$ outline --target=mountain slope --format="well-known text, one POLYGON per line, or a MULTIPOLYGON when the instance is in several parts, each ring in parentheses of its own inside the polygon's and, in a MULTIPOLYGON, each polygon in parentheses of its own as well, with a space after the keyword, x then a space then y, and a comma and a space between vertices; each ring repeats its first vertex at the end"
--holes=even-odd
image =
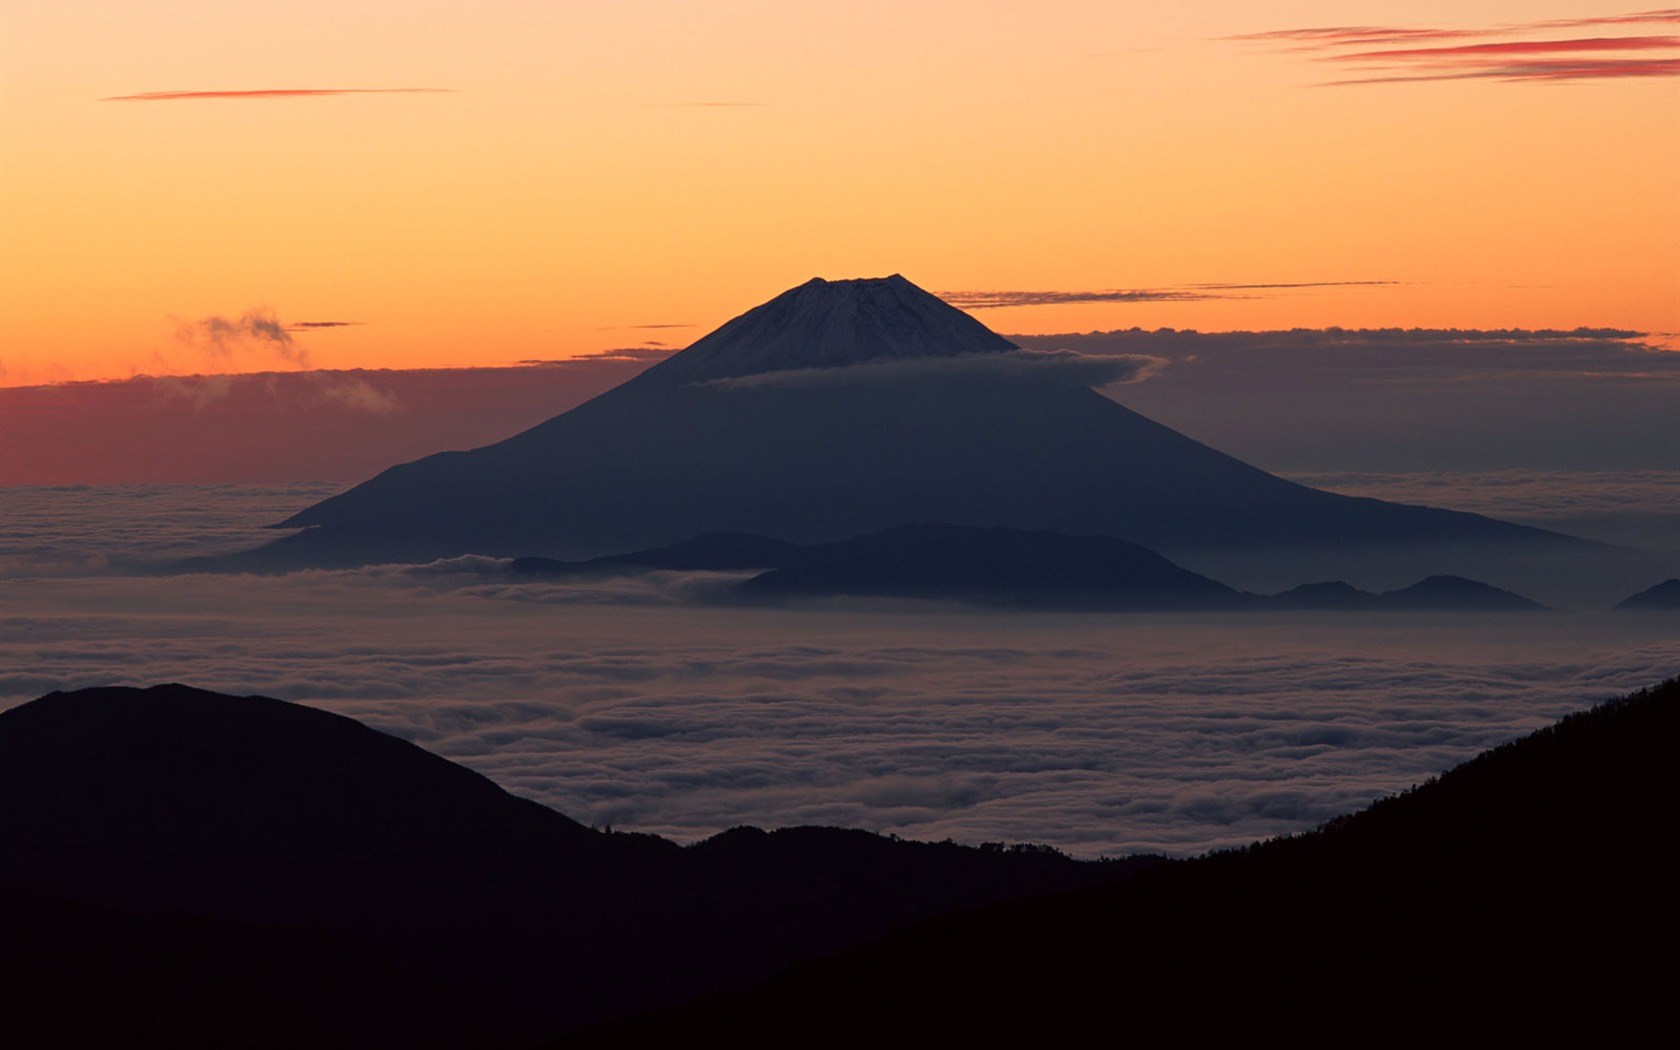
POLYGON ((807 548, 788 564, 745 581, 738 591, 755 599, 813 595, 881 596, 966 600, 1029 606, 1118 608, 1230 608, 1239 604, 1239 594, 1224 585, 1181 568, 1148 549, 1104 536, 1067 536, 1047 532, 934 524, 902 526, 872 535, 807 548))
POLYGON ((230 697, 177 686, 56 693, 0 714, 0 971, 8 993, 8 1027, 58 1032, 61 1046, 113 1041, 176 1045, 510 1045, 750 982, 797 962, 945 910, 1121 878, 1140 865, 1081 863, 1051 852, 997 851, 908 842, 839 829, 737 830, 685 849, 651 836, 596 832, 429 753, 335 715, 262 697, 230 697))
POLYGON ((1308 833, 1155 870, 1128 883, 946 917, 910 928, 833 959, 801 967, 757 988, 623 1025, 567 1045, 657 1045, 727 1033, 732 1045, 771 1045, 789 1030, 808 1034, 815 1045, 842 1046, 867 1038, 1063 1042, 1112 1027, 1134 1039, 1185 1038, 1220 1044, 1266 1036, 1310 1045, 1399 1044, 1480 1036, 1506 1040, 1634 1042, 1669 1023, 1670 968, 1653 946, 1670 944, 1677 929, 1669 844, 1672 754, 1680 721, 1680 678, 1568 718, 1523 740, 1495 749, 1412 791, 1308 833))
MULTIPOLYGON (((1209 548, 1382 551, 1445 544, 1580 550, 1590 544, 1474 515, 1334 495, 1277 478, 1143 418, 1056 369, 999 367, 1021 353, 961 312, 897 278, 804 284, 731 322, 660 365, 600 397, 503 442, 468 452, 443 453, 399 467, 295 515, 281 525, 302 530, 234 563, 241 567, 421 560, 463 553, 578 558, 665 545, 710 532, 748 532, 799 542, 833 541, 919 521, 1109 535, 1173 555, 1209 548)), ((1425 565, 1424 571, 1464 571, 1455 563, 1425 565)))

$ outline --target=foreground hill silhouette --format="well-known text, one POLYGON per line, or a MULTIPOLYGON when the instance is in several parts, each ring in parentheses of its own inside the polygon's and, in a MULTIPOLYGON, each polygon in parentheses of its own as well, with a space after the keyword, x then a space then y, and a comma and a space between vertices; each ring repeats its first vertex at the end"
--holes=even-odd
POLYGON ((0 714, 0 976, 7 991, 7 1028, 52 1033, 50 1045, 301 1046, 508 1046, 745 983, 941 911, 1120 878, 1158 861, 1086 864, 1043 850, 982 850, 821 828, 731 831, 686 849, 652 836, 596 832, 426 751, 330 713, 259 697, 236 698, 173 685, 60 692, 0 714))
MULTIPOLYGON (((1475 515, 1340 496, 1282 480, 1150 421, 1090 388, 1138 372, 1136 362, 1026 352, 897 275, 879 279, 807 282, 738 317, 671 358, 589 402, 503 442, 466 452, 447 452, 395 467, 280 524, 302 531, 226 564, 246 569, 424 560, 467 553, 575 559, 670 544, 710 532, 746 532, 801 543, 832 541, 926 521, 1113 536, 1182 559, 1199 551, 1292 552, 1316 565, 1331 553, 1421 558, 1413 574, 1471 571, 1481 561, 1523 550, 1581 552, 1595 545, 1475 515)), ((1290 570, 1294 580, 1344 574, 1333 557, 1319 572, 1290 570)))
POLYGON ((569 1041, 568 1046, 704 1044, 717 1037, 736 1045, 767 1046, 796 1031, 805 1045, 855 1046, 867 1040, 1060 1044, 1109 1031, 1133 1041, 1166 1039, 1215 1046, 1258 1040, 1315 1045, 1408 1045, 1474 1039, 1631 1045, 1670 1026, 1671 961, 1677 914, 1672 872, 1673 754, 1680 721, 1680 679, 1673 679, 1493 750, 1416 789, 1304 834, 1157 869, 1127 883, 934 919, 828 960, 800 967, 761 986, 569 1041))

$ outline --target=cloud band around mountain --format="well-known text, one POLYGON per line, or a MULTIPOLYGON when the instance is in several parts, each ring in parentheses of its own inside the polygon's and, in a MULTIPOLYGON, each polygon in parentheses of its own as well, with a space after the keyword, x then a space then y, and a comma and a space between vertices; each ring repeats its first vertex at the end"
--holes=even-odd
POLYGON ((729 390, 876 385, 923 379, 992 378, 1023 382, 1035 382, 1100 387, 1142 381, 1166 365, 1166 358, 1140 354, 1088 354, 1066 349, 975 353, 946 357, 927 357, 871 360, 839 367, 780 370, 705 381, 694 385, 729 390))

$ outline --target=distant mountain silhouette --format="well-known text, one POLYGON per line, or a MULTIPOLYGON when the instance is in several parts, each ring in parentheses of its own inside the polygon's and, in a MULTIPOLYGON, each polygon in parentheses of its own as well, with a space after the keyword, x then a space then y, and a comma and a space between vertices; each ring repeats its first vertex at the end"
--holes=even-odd
POLYGON ((1595 549, 1584 542, 1475 515, 1334 495, 1272 476, 1152 422, 1092 390, 1089 368, 1067 372, 1057 358, 1020 351, 970 317, 896 276, 880 279, 807 282, 744 314, 633 380, 513 438, 469 452, 447 452, 395 467, 280 524, 304 530, 223 565, 252 568, 421 560, 466 553, 578 560, 633 548, 656 548, 706 533, 745 532, 803 543, 827 542, 927 521, 1117 537, 1175 557, 1206 549, 1383 551, 1443 544, 1507 551, 1517 544, 1567 550, 1595 549))
POLYGON ((1545 607, 1520 595, 1473 580, 1451 575, 1433 575, 1406 588, 1376 594, 1360 590, 1342 581, 1307 584, 1282 593, 1258 598, 1258 604, 1265 608, 1290 609, 1426 611, 1468 611, 1487 612, 1540 610, 1545 607))
POLYGON ((1618 610, 1680 610, 1680 578, 1664 581, 1625 599, 1614 607, 1618 610))
POLYGON ((804 546, 773 538, 741 533, 711 533, 668 546, 571 562, 535 556, 514 559, 509 566, 510 574, 516 576, 553 576, 584 575, 655 569, 693 571, 721 571, 763 568, 788 564, 804 550, 804 546))
POLYGON ((1047 850, 984 850, 823 828, 733 831, 686 849, 652 836, 594 831, 419 748, 326 712, 260 697, 235 698, 175 685, 56 693, 0 714, 0 978, 7 990, 7 1030, 52 1033, 54 1045, 299 1046, 507 1046, 746 983, 916 919, 957 908, 1117 879, 1158 861, 1086 864, 1047 850))
POLYGON ((902 526, 868 536, 808 547, 787 565, 744 581, 739 592, 753 598, 823 595, 841 595, 952 599, 1031 606, 1126 608, 1229 608, 1239 604, 1240 596, 1230 587, 1188 571, 1140 546, 1104 536, 1067 536, 1050 532, 933 524, 902 526))
POLYGON ((573 562, 537 557, 514 559, 507 570, 513 578, 586 576, 656 570, 768 570, 712 597, 733 597, 752 602, 835 596, 884 597, 956 601, 1027 608, 1111 610, 1319 610, 1500 611, 1544 608, 1524 597, 1475 581, 1448 575, 1431 576, 1407 588, 1375 595, 1339 581, 1303 585, 1278 595, 1249 595, 1190 571, 1141 546, 1102 536, 1069 536, 1048 531, 917 523, 832 543, 798 544, 738 532, 710 534, 670 546, 573 562))
POLYGON ((948 1045, 1067 1045, 1109 1030, 1130 1040, 1335 1046, 1485 1039, 1502 1045, 1633 1044, 1670 1023, 1671 970, 1656 946, 1672 944, 1678 927, 1670 854, 1673 749, 1680 720, 1680 679, 1673 679, 1488 752, 1425 785, 1303 834, 1155 870, 1127 883, 932 919, 831 959, 801 966, 763 985, 563 1042, 565 1046, 706 1044, 720 1038, 735 1046, 775 1046, 797 1031, 801 1045, 850 1046, 878 1041, 948 1045))
POLYGON ((1477 581, 1450 575, 1434 575, 1401 590, 1386 592, 1379 596, 1379 607, 1440 610, 1497 611, 1542 609, 1541 605, 1519 595, 1477 581))
POLYGON ((1264 606, 1279 609, 1351 610, 1376 608, 1380 601, 1378 595, 1354 587, 1346 582, 1338 580, 1304 584, 1282 593, 1263 596, 1259 600, 1264 606))

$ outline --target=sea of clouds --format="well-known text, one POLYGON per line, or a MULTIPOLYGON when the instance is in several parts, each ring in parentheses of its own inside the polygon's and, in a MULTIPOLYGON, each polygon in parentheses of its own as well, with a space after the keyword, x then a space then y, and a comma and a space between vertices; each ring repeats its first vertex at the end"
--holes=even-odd
POLYGON ((245 545, 266 535, 258 528, 328 493, 309 485, 0 489, 0 515, 10 524, 0 551, 0 708, 58 689, 172 681, 238 694, 262 693, 332 710, 413 741, 582 821, 694 840, 735 825, 836 824, 929 839, 1043 841, 1083 856, 1159 849, 1183 854, 1311 827, 1580 708, 1680 672, 1680 642, 1671 616, 1563 612, 1498 617, 1023 614, 914 603, 830 604, 783 611, 697 605, 717 576, 671 573, 578 582, 509 582, 493 558, 272 576, 135 574, 138 561, 245 545))

